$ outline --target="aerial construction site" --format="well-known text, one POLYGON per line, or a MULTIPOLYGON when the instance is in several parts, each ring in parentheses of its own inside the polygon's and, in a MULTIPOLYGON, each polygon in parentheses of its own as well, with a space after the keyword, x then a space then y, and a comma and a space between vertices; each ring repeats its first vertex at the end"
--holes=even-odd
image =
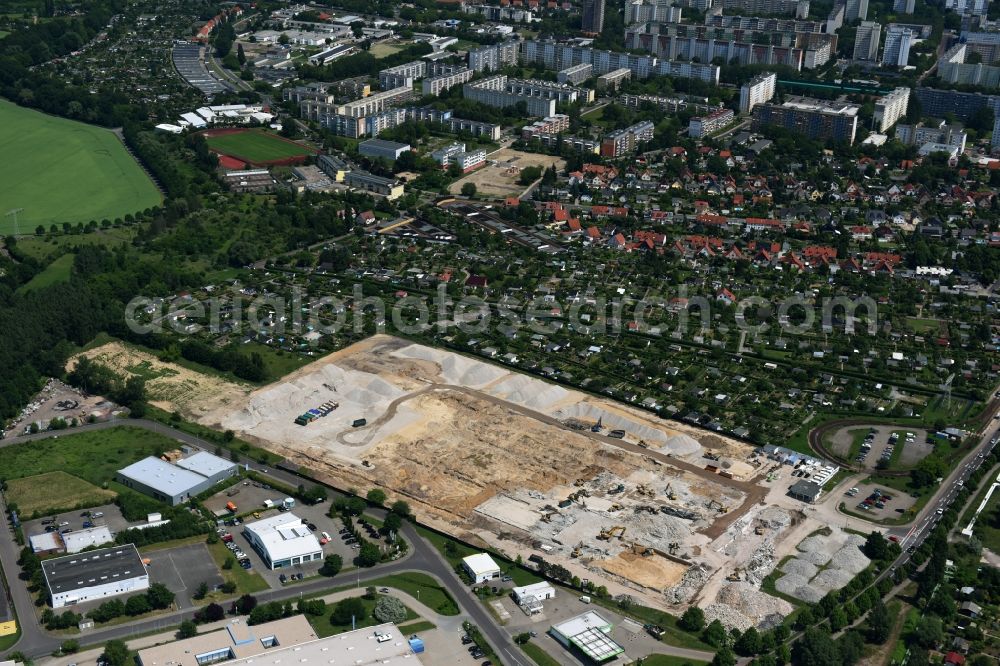
POLYGON ((629 405, 571 390, 505 367, 380 334, 329 355, 268 386, 254 390, 235 384, 196 404, 179 402, 168 373, 147 385, 151 395, 166 395, 162 405, 212 427, 233 431, 310 469, 311 473, 341 488, 384 488, 392 498, 407 499, 421 521, 469 542, 491 547, 510 557, 539 555, 616 594, 629 594, 646 604, 679 610, 694 602, 731 627, 766 626, 792 611, 790 602, 761 592, 760 583, 784 557, 791 568, 784 586, 787 596, 815 596, 812 580, 828 587, 841 580, 796 548, 806 537, 826 538, 816 533, 828 522, 785 495, 788 472, 744 442, 659 417, 629 405))

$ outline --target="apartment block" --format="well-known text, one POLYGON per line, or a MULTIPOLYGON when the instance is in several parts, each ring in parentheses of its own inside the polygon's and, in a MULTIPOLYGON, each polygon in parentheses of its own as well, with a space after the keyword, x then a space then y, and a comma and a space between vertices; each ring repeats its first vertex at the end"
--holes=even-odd
POLYGON ((456 118, 452 117, 445 121, 445 124, 451 132, 456 133, 467 132, 477 137, 484 136, 494 141, 499 141, 501 132, 501 126, 497 124, 460 118, 456 118))
POLYGON ((383 111, 391 105, 400 103, 416 97, 415 91, 411 87, 402 86, 374 94, 339 106, 337 110, 337 114, 355 117, 363 117, 383 111))
POLYGON ((630 79, 632 72, 626 68, 623 68, 601 75, 597 79, 597 89, 602 91, 611 90, 617 90, 622 84, 630 79))
POLYGON ((646 95, 623 94, 618 99, 620 104, 627 107, 638 108, 647 103, 669 113, 676 113, 683 110, 691 110, 698 113, 709 113, 721 107, 718 105, 710 105, 708 98, 699 98, 687 95, 680 95, 676 97, 669 97, 646 95))
POLYGON ((682 19, 682 8, 671 0, 628 0, 625 4, 625 25, 650 22, 679 23, 682 19))
POLYGON ((809 16, 809 0, 722 0, 720 4, 717 0, 709 6, 715 7, 720 6, 725 10, 735 10, 750 14, 766 14, 771 15, 790 14, 804 19, 809 16))
POLYGON ((608 134, 602 139, 600 147, 600 156, 616 158, 634 151, 640 142, 652 140, 654 127, 651 121, 643 121, 627 128, 614 131, 608 134))
POLYGON ((539 134, 550 134, 554 135, 568 130, 570 126, 570 119, 568 115, 562 114, 555 114, 555 115, 541 119, 529 125, 522 127, 521 135, 523 139, 527 139, 539 134))
POLYGON ((858 61, 874 63, 878 61, 878 55, 881 38, 881 25, 876 22, 863 21, 857 29, 856 34, 853 53, 853 59, 858 61))
POLYGON ((592 154, 598 154, 600 149, 601 142, 592 139, 573 136, 568 136, 556 134, 539 134, 532 137, 539 141, 542 145, 548 148, 555 148, 559 147, 577 152, 592 154))
POLYGON ((323 83, 313 83, 305 85, 287 88, 282 91, 282 97, 283 101, 291 101, 298 104, 306 100, 328 104, 332 104, 336 97, 326 89, 331 84, 323 83))
POLYGON ((418 60, 403 64, 395 67, 384 69, 379 72, 379 81, 380 87, 384 90, 388 90, 401 87, 405 87, 412 88, 416 80, 427 76, 427 61, 423 60, 418 60))
POLYGON ((756 131, 771 126, 780 127, 813 139, 841 141, 853 144, 856 135, 859 107, 845 102, 828 102, 803 98, 795 98, 780 105, 767 103, 756 105, 753 111, 753 121, 752 126, 756 131))
POLYGON ((707 115, 698 117, 691 118, 689 122, 688 135, 694 138, 700 138, 724 128, 733 122, 735 115, 731 109, 719 109, 707 115))
POLYGON ((910 28, 891 23, 886 32, 885 42, 881 64, 884 66, 903 67, 907 65, 910 51, 915 35, 910 28))
POLYGON ((916 97, 920 102, 924 115, 939 118, 951 113, 962 120, 967 121, 980 109, 985 106, 993 110, 1000 116, 1000 96, 973 92, 965 92, 925 87, 917 87, 916 92, 916 97))
POLYGON ((507 108, 516 105, 521 102, 525 103, 528 115, 544 117, 555 115, 556 99, 528 96, 512 93, 507 90, 507 77, 503 75, 496 75, 463 85, 463 97, 467 99, 497 108, 507 108))
POLYGON ((719 85, 721 69, 718 65, 686 61, 660 60, 656 66, 656 70, 659 75, 680 78, 697 79, 713 85, 719 85))
POLYGON ((884 133, 895 124, 901 118, 905 117, 908 107, 910 89, 905 87, 897 87, 893 91, 877 100, 875 104, 874 117, 874 123, 880 133, 884 133))
POLYGON ((959 152, 964 152, 966 146, 967 134, 961 126, 946 124, 943 120, 935 123, 910 125, 900 123, 896 125, 895 136, 900 142, 909 145, 921 146, 929 143, 933 144, 946 145, 957 148, 959 152))
POLYGON ((954 84, 993 87, 1000 85, 1000 67, 979 62, 975 63, 965 63, 970 52, 968 43, 960 43, 952 47, 937 61, 937 74, 943 81, 954 84))
POLYGON ((467 152, 465 143, 454 143, 431 153, 432 158, 440 164, 443 168, 447 168, 456 163, 462 170, 464 174, 481 167, 486 163, 486 152, 483 148, 467 152))
POLYGON ((589 63, 582 63, 580 64, 571 66, 562 70, 557 73, 557 81, 562 84, 578 85, 591 77, 593 72, 593 66, 589 63))
POLYGON ((584 33, 597 34, 602 31, 604 22, 605 4, 605 0, 582 0, 581 7, 581 29, 584 33))
POLYGON ((480 47, 468 50, 468 67, 476 72, 494 72, 504 67, 517 64, 519 53, 519 41, 510 41, 502 43, 480 47))
POLYGON ((548 40, 529 40, 521 44, 520 58, 522 63, 540 65, 556 71, 578 64, 584 63, 593 65, 593 73, 598 75, 622 68, 631 69, 635 78, 644 79, 654 74, 655 58, 650 56, 619 52, 606 51, 548 40))
POLYGON ((845 7, 845 18, 848 22, 858 20, 864 21, 867 19, 868 7, 868 0, 846 0, 845 7))
POLYGON ((463 68, 452 72, 424 79, 422 82, 422 92, 424 96, 433 95, 437 96, 455 86, 471 80, 474 74, 473 70, 467 68, 463 68))
POLYGON ((749 114, 757 104, 769 102, 774 96, 777 78, 775 73, 763 73, 758 75, 742 86, 740 90, 740 112, 744 114, 749 114))

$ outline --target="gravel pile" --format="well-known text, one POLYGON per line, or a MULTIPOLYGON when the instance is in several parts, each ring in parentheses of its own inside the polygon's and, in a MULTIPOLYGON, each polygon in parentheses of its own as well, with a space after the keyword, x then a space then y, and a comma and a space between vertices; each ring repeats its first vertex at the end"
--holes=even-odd
POLYGON ((863 553, 858 545, 853 544, 849 544, 844 546, 836 552, 831 561, 830 568, 835 568, 846 571, 852 576, 856 575, 869 566, 871 561, 863 553))
POLYGON ((781 529, 787 527, 791 524, 791 517, 788 512, 778 507, 767 507, 759 512, 756 517, 763 523, 765 527, 772 529, 781 529))
POLYGON ((819 573, 817 576, 810 581, 810 586, 825 594, 834 590, 838 590, 843 587, 853 578, 852 574, 842 569, 828 568, 819 573))
POLYGON ((780 568, 783 573, 801 576, 806 580, 812 579, 818 572, 818 568, 810 562, 798 558, 794 558, 784 563, 780 568))
POLYGON ((668 604, 683 604, 689 602, 706 583, 711 573, 711 568, 703 563, 696 563, 689 567, 677 585, 664 591, 665 599, 668 604))
POLYGON ((782 593, 810 603, 816 603, 825 595, 825 591, 822 591, 810 584, 809 580, 800 575, 794 574, 788 574, 778 579, 775 583, 775 588, 782 593))
POLYGON ((745 573, 747 581, 757 587, 759 587, 764 578, 773 570, 775 562, 773 544, 769 541, 764 543, 756 549, 748 560, 745 566, 745 573))
MULTIPOLYGON (((766 594, 749 582, 742 581, 727 584, 720 588, 716 602, 709 607, 713 609, 715 616, 706 620, 718 619, 727 627, 735 627, 744 630, 750 626, 761 628, 768 628, 780 623, 788 615, 792 612, 793 608, 788 602, 766 594)), ((705 615, 709 615, 708 607, 705 615)))

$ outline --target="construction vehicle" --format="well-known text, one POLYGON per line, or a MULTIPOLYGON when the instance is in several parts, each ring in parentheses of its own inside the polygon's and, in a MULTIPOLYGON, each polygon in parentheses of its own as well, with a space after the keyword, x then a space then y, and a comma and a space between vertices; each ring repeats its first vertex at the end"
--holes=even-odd
POLYGON ((737 582, 743 579, 741 575, 742 569, 737 567, 733 572, 729 574, 726 578, 728 581, 737 582))
POLYGON ((583 487, 586 482, 586 480, 581 478, 574 481, 574 486, 579 487, 583 487))
POLYGON ((624 492, 626 486, 622 483, 619 483, 618 485, 612 488, 607 492, 610 494, 618 494, 624 492))
POLYGON ((713 498, 709 500, 708 507, 710 509, 715 508, 719 514, 723 514, 728 512, 729 508, 719 502, 713 498))
POLYGON ((677 496, 675 492, 673 492, 671 484, 668 484, 666 487, 664 492, 669 500, 676 500, 677 496))
POLYGON ((591 432, 595 433, 599 433, 603 430, 603 426, 602 417, 599 417, 598 422, 591 427, 591 432))
POLYGON ((602 529, 597 537, 600 540, 604 540, 606 541, 616 537, 621 540, 626 530, 626 527, 621 525, 617 525, 607 529, 602 529))
POLYGON ((643 440, 641 438, 636 445, 642 448, 648 448, 649 445, 643 440))
POLYGON ((762 535, 766 532, 765 531, 764 527, 760 526, 757 526, 754 531, 755 531, 755 535, 762 535))
POLYGON ((676 553, 679 548, 679 543, 677 542, 673 542, 668 545, 668 553, 671 555, 675 555, 676 553))
POLYGON ((581 554, 582 550, 581 545, 582 547, 582 544, 578 544, 572 551, 570 555, 571 558, 578 558, 581 554))
POLYGON ((636 488, 636 492, 641 495, 643 495, 651 497, 655 496, 655 492, 646 484, 638 484, 636 488))
POLYGON ((618 511, 623 509, 625 507, 619 503, 614 503, 608 508, 609 512, 618 511))

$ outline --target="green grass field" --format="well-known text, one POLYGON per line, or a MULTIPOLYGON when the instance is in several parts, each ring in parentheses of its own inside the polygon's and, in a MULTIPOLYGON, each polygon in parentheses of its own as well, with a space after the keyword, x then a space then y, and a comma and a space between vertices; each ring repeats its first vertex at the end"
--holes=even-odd
POLYGON ((0 469, 6 481, 61 470, 72 470, 78 476, 98 486, 114 478, 117 470, 142 458, 176 448, 179 444, 176 440, 139 428, 121 426, 111 429, 63 435, 0 448, 0 469))
POLYGON ((521 645, 521 649, 531 658, 533 662, 539 666, 559 666, 560 662, 552 657, 541 647, 534 643, 529 642, 521 645))
POLYGON ((310 150, 269 133, 251 130, 246 132, 208 137, 207 142, 210 148, 221 153, 249 162, 263 162, 312 154, 310 150))
POLYGON ((162 201, 159 191, 113 133, 98 127, 50 116, 0 100, 0 153, 5 157, 0 163, 0 201, 5 215, 0 220, 0 234, 32 234, 39 224, 87 222, 91 220, 111 219, 158 205, 162 201), (17 230, 12 216, 5 213, 19 208, 17 230))
POLYGON ((8 501, 16 503, 22 516, 31 516, 35 514, 46 514, 78 507, 95 506, 111 502, 117 495, 112 491, 102 489, 91 483, 62 471, 56 471, 33 476, 9 480, 7 494, 8 501))
POLYGON ((41 272, 36 275, 27 283, 18 289, 18 293, 24 293, 32 290, 46 287, 69 280, 74 258, 74 254, 65 254, 55 260, 50 264, 41 272))

